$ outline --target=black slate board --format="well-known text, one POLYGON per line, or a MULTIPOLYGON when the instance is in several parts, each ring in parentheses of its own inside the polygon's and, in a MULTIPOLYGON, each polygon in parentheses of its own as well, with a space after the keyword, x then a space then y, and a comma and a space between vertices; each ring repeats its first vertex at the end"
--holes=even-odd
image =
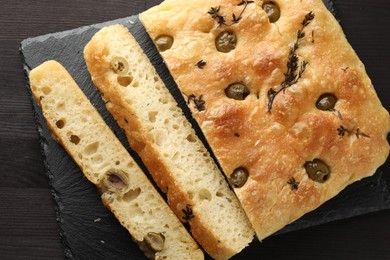
MULTIPOLYGON (((73 259, 144 259, 143 254, 132 241, 126 229, 121 226, 115 218, 102 204, 99 196, 94 186, 86 180, 77 166, 62 148, 53 139, 46 125, 40 109, 32 98, 33 107, 42 146, 42 150, 55 204, 61 239, 64 247, 66 258, 73 259)), ((168 72, 153 44, 140 23, 136 15, 118 20, 25 40, 21 43, 21 50, 25 71, 27 84, 29 71, 43 62, 50 59, 55 59, 65 66, 108 124, 144 170, 146 170, 139 158, 130 148, 122 131, 107 111, 101 98, 91 81, 82 55, 85 44, 89 41, 93 34, 106 25, 117 23, 121 23, 128 27, 153 63, 162 78, 199 134, 203 138, 172 78, 168 72)), ((382 173, 378 171, 373 177, 367 178, 350 186, 335 198, 329 201, 319 208, 281 230, 279 233, 287 232, 325 223, 331 221, 350 217, 383 209, 390 208, 390 196, 382 173)), ((262 247, 256 240, 244 253, 234 259, 246 258, 262 247)), ((326 5, 336 15, 333 2, 325 1, 326 5)), ((28 85, 28 90, 31 97, 31 91, 28 85)))

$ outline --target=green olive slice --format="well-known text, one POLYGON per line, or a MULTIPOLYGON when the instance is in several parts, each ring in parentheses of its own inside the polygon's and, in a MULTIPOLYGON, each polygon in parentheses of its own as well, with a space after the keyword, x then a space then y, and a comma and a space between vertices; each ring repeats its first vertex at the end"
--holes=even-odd
POLYGON ((271 23, 275 23, 280 17, 280 10, 279 6, 276 3, 272 2, 268 2, 270 3, 265 3, 262 7, 264 11, 265 11, 268 16, 269 20, 271 23))
POLYGON ((228 31, 223 31, 225 32, 221 32, 217 37, 215 41, 215 43, 217 50, 221 52, 226 53, 230 52, 230 51, 235 49, 237 43, 237 39, 236 35, 232 32, 228 31))
POLYGON ((327 111, 333 111, 335 107, 337 100, 336 96, 332 95, 334 94, 327 93, 320 96, 316 103, 316 107, 320 110, 327 111))
POLYGON ((326 163, 319 159, 314 159, 313 161, 309 161, 304 164, 304 166, 309 177, 311 179, 317 182, 322 183, 323 183, 329 179, 330 175, 330 168, 326 163))
POLYGON ((161 35, 163 36, 159 36, 155 41, 155 43, 157 47, 160 52, 163 52, 171 48, 173 44, 174 40, 173 37, 166 35, 161 35))
POLYGON ((240 188, 240 187, 244 186, 247 180, 249 175, 248 171, 244 168, 242 167, 238 167, 240 168, 235 169, 231 175, 229 181, 232 186, 236 188, 240 188))
POLYGON ((160 234, 162 233, 149 232, 144 238, 144 241, 145 243, 151 251, 155 252, 154 253, 162 251, 164 247, 165 239, 164 235, 160 234))
POLYGON ((237 100, 244 100, 250 93, 248 89, 244 84, 240 83, 235 83, 230 85, 225 89, 225 93, 227 97, 237 100))
POLYGON ((128 73, 129 67, 127 60, 123 57, 118 56, 114 57, 113 57, 111 61, 111 66, 114 72, 118 74, 119 75, 124 75, 128 73))

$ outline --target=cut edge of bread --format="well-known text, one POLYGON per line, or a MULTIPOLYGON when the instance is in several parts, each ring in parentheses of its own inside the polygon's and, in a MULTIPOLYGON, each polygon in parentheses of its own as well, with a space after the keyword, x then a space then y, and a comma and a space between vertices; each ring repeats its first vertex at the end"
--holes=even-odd
POLYGON ((193 236, 210 256, 219 259, 229 258, 238 253, 252 241, 254 235, 254 231, 234 193, 229 187, 224 177, 189 123, 148 59, 134 38, 123 25, 114 25, 101 29, 84 48, 84 56, 93 81, 105 100, 107 108, 125 132, 131 146, 140 156, 159 187, 168 194, 168 202, 172 209, 183 222, 188 222, 193 236))
POLYGON ((113 133, 64 67, 56 61, 47 61, 31 71, 30 76, 30 85, 34 96, 43 113, 49 128, 55 136, 56 140, 60 143, 79 166, 89 181, 96 185, 101 194, 104 205, 111 210, 118 220, 129 232, 134 240, 144 252, 147 257, 157 259, 204 259, 203 253, 187 231, 174 214, 154 187, 150 182, 113 133), (157 237, 157 241, 153 247, 153 242, 148 242, 157 237))

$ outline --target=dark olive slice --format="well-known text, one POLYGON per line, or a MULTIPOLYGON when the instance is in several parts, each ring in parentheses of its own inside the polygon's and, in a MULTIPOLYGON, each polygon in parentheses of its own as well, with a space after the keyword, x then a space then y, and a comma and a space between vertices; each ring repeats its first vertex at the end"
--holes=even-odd
POLYGON ((234 49, 235 49, 237 43, 237 39, 236 35, 232 32, 228 31, 223 31, 225 32, 221 32, 217 37, 215 43, 217 50, 224 53, 227 53, 234 49))
POLYGON ((173 37, 165 35, 161 35, 163 36, 159 36, 155 41, 155 43, 159 51, 162 52, 167 50, 170 49, 173 44, 174 40, 173 37))
POLYGON ((320 96, 316 103, 316 107, 320 110, 327 111, 333 111, 335 107, 336 101, 337 103, 337 98, 333 94, 327 93, 320 96))
POLYGON ((225 89, 225 93, 227 97, 237 100, 244 100, 250 93, 247 87, 241 83, 235 83, 230 85, 225 89))
POLYGON ((268 2, 270 3, 265 3, 262 8, 266 13, 268 16, 270 22, 273 23, 277 21, 280 17, 280 9, 278 5, 277 4, 273 2, 268 2))
POLYGON ((114 189, 114 190, 119 191, 125 188, 127 185, 126 183, 120 175, 121 175, 120 173, 113 170, 112 170, 107 173, 107 184, 114 189))
POLYGON ((314 159, 313 161, 309 161, 304 164, 304 166, 309 177, 311 179, 317 182, 322 183, 329 179, 330 175, 330 169, 328 165, 326 163, 319 159, 314 159))
POLYGON ((231 175, 229 180, 231 185, 236 188, 237 188, 243 187, 247 180, 249 175, 248 171, 244 168, 242 167, 238 167, 240 168, 235 169, 231 175))
POLYGON ((165 239, 164 235, 160 234, 162 233, 149 232, 144 238, 144 241, 148 248, 154 252, 154 253, 162 251, 164 247, 165 239))

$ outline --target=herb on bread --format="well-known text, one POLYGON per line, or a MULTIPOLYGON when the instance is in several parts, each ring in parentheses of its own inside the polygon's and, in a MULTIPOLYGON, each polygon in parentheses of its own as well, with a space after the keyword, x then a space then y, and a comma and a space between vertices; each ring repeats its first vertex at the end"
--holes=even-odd
POLYGON ((361 137, 371 138, 370 137, 370 136, 360 131, 360 129, 358 128, 354 131, 351 130, 346 128, 342 125, 341 124, 339 128, 337 128, 338 135, 343 136, 345 136, 345 134, 355 134, 358 139, 361 137))
POLYGON ((189 105, 191 101, 193 101, 195 105, 194 108, 195 108, 200 112, 205 110, 205 103, 206 103, 203 99, 202 101, 203 95, 200 95, 198 99, 194 94, 191 94, 188 98, 188 103, 189 105))
POLYGON ((300 182, 297 182, 293 176, 292 179, 291 177, 287 183, 287 184, 291 185, 291 189, 294 190, 298 190, 298 185, 299 187, 300 182))
POLYGON ((344 67, 346 68, 342 68, 340 69, 344 71, 345 74, 349 68, 350 67, 344 67))
POLYGON ((283 81, 279 90, 275 90, 271 87, 267 93, 268 101, 268 112, 270 112, 275 98, 280 92, 284 92, 286 88, 290 87, 298 82, 298 81, 302 76, 308 63, 309 62, 305 61, 299 62, 299 58, 296 52, 298 49, 300 40, 304 38, 305 34, 304 29, 308 26, 315 16, 313 12, 309 12, 305 17, 301 24, 301 28, 297 31, 297 38, 293 46, 290 50, 288 57, 287 68, 287 72, 283 75, 285 75, 285 80, 283 81))
POLYGON ((199 69, 203 69, 206 64, 207 64, 207 61, 206 63, 203 59, 199 61, 196 63, 196 65, 199 69))
POLYGON ((230 23, 227 23, 224 16, 220 13, 220 6, 216 7, 211 7, 209 12, 208 10, 208 12, 214 20, 216 20, 220 27, 222 25, 228 26, 232 26, 234 24, 239 23, 239 22, 242 18, 242 16, 246 9, 248 4, 253 3, 254 3, 254 1, 248 0, 243 0, 237 5, 240 6, 244 6, 240 14, 237 17, 233 12, 232 17, 230 23))
POLYGON ((182 211, 184 214, 184 216, 182 216, 182 219, 186 221, 188 221, 193 218, 194 218, 193 212, 191 206, 192 205, 186 205, 186 209, 182 209, 182 211))

